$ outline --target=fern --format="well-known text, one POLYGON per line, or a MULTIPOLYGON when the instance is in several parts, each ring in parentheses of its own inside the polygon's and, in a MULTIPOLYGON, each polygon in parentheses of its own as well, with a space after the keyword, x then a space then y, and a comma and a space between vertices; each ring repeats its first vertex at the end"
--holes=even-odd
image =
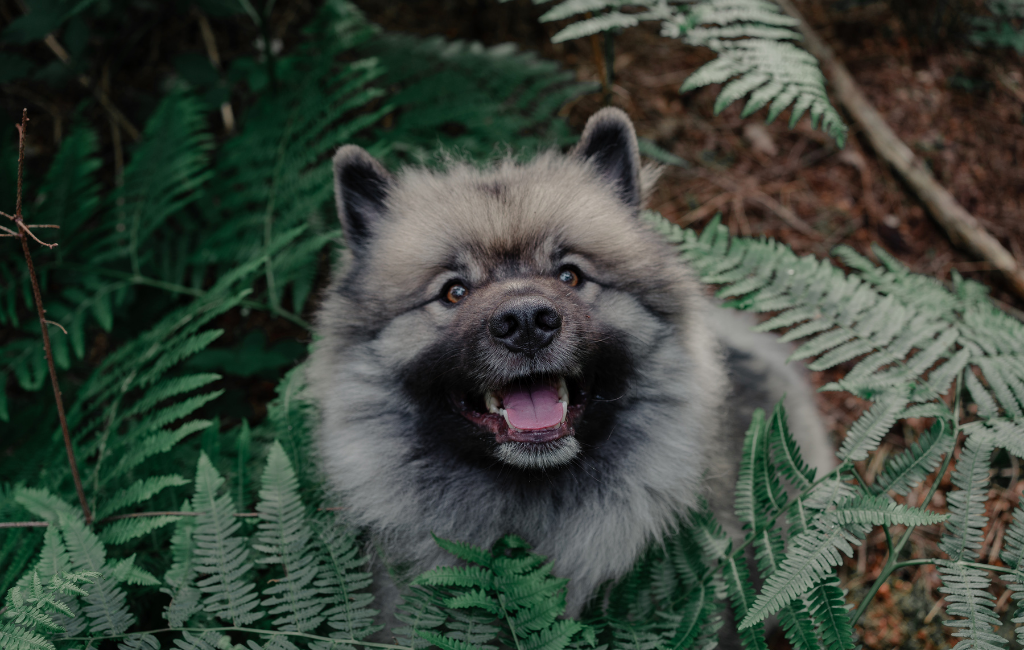
POLYGON ((207 576, 197 583, 201 593, 203 610, 237 626, 247 625, 261 618, 264 614, 256 608, 259 604, 254 584, 243 579, 253 566, 244 537, 236 535, 242 523, 233 516, 236 511, 230 494, 217 495, 225 482, 202 452, 196 472, 196 488, 191 507, 197 512, 194 540, 195 572, 207 576))
POLYGON ((66 548, 68 566, 76 572, 89 572, 99 576, 84 599, 83 612, 90 621, 88 630, 100 634, 119 634, 127 630, 135 620, 127 605, 126 592, 117 584, 132 579, 153 584, 157 581, 145 571, 133 565, 132 559, 121 561, 108 561, 105 546, 85 523, 80 512, 45 490, 23 489, 18 494, 18 501, 32 513, 48 521, 51 525, 59 528, 61 539, 53 539, 54 553, 63 553, 66 548))
POLYGON ((278 616, 272 623, 280 629, 304 632, 313 630, 325 618, 320 614, 327 604, 317 597, 320 593, 313 583, 318 573, 317 557, 310 551, 313 534, 300 499, 296 476, 281 445, 275 442, 270 448, 263 477, 263 488, 260 492, 260 501, 256 507, 261 519, 254 549, 264 554, 257 562, 280 564, 286 574, 264 592, 263 605, 271 616, 278 616))
POLYGON ((767 119, 771 121, 788 108, 792 107, 790 128, 806 113, 810 115, 814 128, 819 126, 843 147, 847 129, 837 111, 831 106, 824 88, 824 79, 813 56, 790 42, 800 39, 795 20, 782 14, 774 3, 764 0, 704 0, 694 3, 683 3, 664 0, 640 0, 633 2, 618 0, 563 0, 540 17, 541 22, 562 20, 584 14, 588 15, 558 31, 551 40, 556 43, 602 33, 610 34, 646 21, 660 21, 662 35, 681 39, 689 45, 710 48, 718 57, 694 72, 682 85, 680 93, 708 85, 724 83, 715 104, 715 114, 749 94, 748 100, 742 112, 745 117, 770 104, 767 119))
POLYGON ((23 590, 21 586, 14 587, 8 595, 8 606, 3 614, 6 621, 0 624, 0 645, 7 650, 56 650, 55 645, 41 633, 65 632, 64 628, 53 619, 54 614, 70 617, 74 614, 61 599, 61 596, 79 595, 84 596, 88 593, 80 587, 78 583, 89 582, 98 574, 90 573, 56 575, 44 585, 37 572, 33 572, 31 588, 23 590))
POLYGON ((471 546, 437 539, 440 546, 469 565, 464 567, 443 567, 429 571, 415 579, 414 584, 426 588, 436 602, 439 598, 446 609, 461 613, 445 624, 446 631, 417 629, 414 634, 446 650, 467 650, 473 647, 487 647, 483 642, 492 640, 524 650, 562 650, 578 635, 586 634, 586 627, 575 620, 556 620, 565 610, 565 581, 549 576, 550 565, 543 564, 543 559, 529 552, 525 543, 517 537, 509 536, 498 541, 489 554, 471 546))
POLYGON ((952 436, 948 429, 944 420, 937 420, 934 426, 907 449, 888 460, 884 469, 876 480, 876 484, 882 491, 891 491, 904 496, 909 493, 912 487, 922 482, 926 476, 938 468, 942 455, 949 452, 952 436))
POLYGON ((764 0, 706 0, 694 7, 692 15, 674 23, 676 29, 690 44, 708 47, 718 54, 718 58, 699 69, 684 82, 681 92, 732 79, 722 89, 715 103, 715 113, 745 96, 751 95, 742 112, 744 117, 771 103, 767 118, 770 122, 791 106, 791 128, 806 111, 816 129, 820 121, 821 129, 835 139, 839 147, 844 144, 847 128, 829 101, 824 89, 824 79, 813 56, 789 42, 800 37, 792 28, 797 21, 781 14, 775 5, 764 0), (696 25, 687 30, 686 25, 696 25))

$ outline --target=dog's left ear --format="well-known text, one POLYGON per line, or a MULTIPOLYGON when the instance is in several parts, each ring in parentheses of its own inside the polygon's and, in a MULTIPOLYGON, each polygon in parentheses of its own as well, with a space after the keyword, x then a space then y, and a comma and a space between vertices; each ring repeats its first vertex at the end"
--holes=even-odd
POLYGON ((355 145, 345 145, 338 149, 333 159, 334 184, 338 215, 343 227, 347 245, 357 256, 363 253, 379 224, 385 217, 387 196, 391 185, 391 177, 381 163, 360 147, 355 145))
POLYGON ((635 210, 639 210, 642 196, 639 150, 634 127, 625 112, 615 107, 605 107, 590 117, 586 125, 580 141, 573 150, 573 154, 584 159, 589 159, 601 174, 616 185, 616 190, 622 201, 635 210))

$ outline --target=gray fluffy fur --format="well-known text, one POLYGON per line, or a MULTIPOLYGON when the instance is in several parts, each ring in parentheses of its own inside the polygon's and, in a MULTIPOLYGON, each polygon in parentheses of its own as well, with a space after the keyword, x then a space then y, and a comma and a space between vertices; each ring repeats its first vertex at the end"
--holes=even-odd
MULTIPOLYGON (((748 321, 711 305, 675 252, 637 218, 650 178, 642 181, 635 136, 629 119, 618 109, 604 109, 591 118, 578 149, 567 155, 549 151, 522 165, 507 159, 486 170, 454 162, 442 171, 410 168, 393 177, 359 147, 343 146, 335 158, 339 210, 350 243, 317 315, 318 342, 310 364, 309 382, 322 416, 318 441, 322 470, 345 503, 348 521, 367 530, 386 564, 403 567, 408 577, 449 561, 430 534, 488 547, 502 535, 516 532, 552 561, 554 575, 569 578, 569 612, 577 614, 599 585, 624 575, 645 548, 661 540, 703 493, 735 534, 731 500, 743 435, 754 407, 770 408, 785 391, 793 430, 813 465, 827 467, 833 458, 804 377, 784 364, 786 352, 774 339, 750 333, 748 321), (507 487, 518 470, 495 456, 480 464, 462 463, 424 443, 418 431, 422 408, 399 381, 440 343, 469 336, 458 315, 463 307, 436 300, 455 265, 473 291, 519 291, 535 279, 547 292, 551 276, 567 258, 588 276, 571 297, 585 311, 588 330, 565 331, 566 345, 589 345, 598 332, 616 335, 637 372, 618 400, 609 440, 576 455, 561 473, 541 471, 528 481, 528 492, 507 487), (602 158, 602 146, 620 149, 602 158)), ((481 383, 505 381, 526 371, 543 372, 560 363, 567 375, 578 370, 567 356, 552 361, 524 360, 473 369, 481 383)), ((394 593, 380 587, 384 610, 394 610, 394 593)))

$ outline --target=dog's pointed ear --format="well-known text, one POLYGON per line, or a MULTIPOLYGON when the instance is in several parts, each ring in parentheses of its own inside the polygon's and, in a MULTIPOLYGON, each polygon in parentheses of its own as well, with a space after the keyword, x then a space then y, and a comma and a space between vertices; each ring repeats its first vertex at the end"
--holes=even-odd
POLYGON ((391 183, 391 177, 383 165, 362 148, 355 145, 345 145, 338 149, 333 159, 334 187, 338 215, 344 230, 347 246, 357 255, 366 247, 377 225, 386 211, 386 202, 391 183))
POLYGON ((590 116, 580 140, 573 151, 574 155, 592 161, 597 170, 610 181, 616 184, 618 195, 627 205, 636 210, 640 209, 642 193, 640 174, 640 163, 638 143, 633 125, 624 111, 614 107, 607 107, 590 116))

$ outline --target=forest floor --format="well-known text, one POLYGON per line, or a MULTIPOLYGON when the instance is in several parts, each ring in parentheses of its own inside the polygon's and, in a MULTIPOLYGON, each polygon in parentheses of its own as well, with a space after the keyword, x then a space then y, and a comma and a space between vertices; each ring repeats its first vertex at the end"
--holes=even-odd
MULTIPOLYGON (((989 286, 991 295, 1019 317, 1024 304, 992 270, 991 265, 955 248, 910 190, 874 152, 854 123, 842 150, 804 118, 791 130, 785 115, 770 125, 763 122, 764 111, 741 119, 741 101, 714 116, 718 85, 680 96, 679 87, 711 54, 659 36, 655 25, 628 30, 616 36, 611 104, 623 108, 632 118, 639 134, 689 162, 690 168, 667 167, 649 206, 676 223, 699 229, 717 212, 733 234, 778 239, 800 253, 826 258, 835 246, 843 243, 871 257, 872 245, 880 246, 914 271, 950 283, 953 271, 989 286), (794 229, 779 216, 779 205, 793 213, 810 228, 794 229)), ((907 3, 896 14, 887 3, 813 1, 797 3, 813 28, 829 43, 898 136, 925 160, 943 186, 1016 256, 1024 261, 1024 64, 1014 51, 977 50, 965 42, 965 17, 948 8, 952 3, 907 3)), ((561 24, 537 25, 540 11, 524 1, 502 5, 483 0, 468 4, 437 0, 410 7, 382 1, 358 0, 371 19, 388 29, 479 40, 489 45, 510 40, 560 62, 584 81, 600 81, 602 62, 589 38, 553 46, 549 40, 561 24)), ((937 569, 929 565, 902 570, 882 589, 857 626, 865 648, 931 649, 954 646, 953 629, 939 624, 944 617, 937 569)), ((1024 485, 1014 470, 996 481, 989 502, 991 519, 982 553, 996 562, 1006 527, 1024 485)), ((843 568, 850 604, 856 605, 881 571, 887 555, 884 533, 879 529, 843 568)), ((819 406, 838 445, 864 406, 859 399, 839 393, 819 393, 819 406)), ((870 483, 887 456, 914 443, 928 422, 915 422, 889 432, 874 460, 859 468, 870 483)), ((582 97, 564 112, 577 130, 607 101, 601 91, 582 97)), ((934 527, 915 530, 910 543, 910 557, 937 556, 939 535, 934 527)), ((996 580, 997 610, 1005 621, 1013 615, 1009 592, 996 580)), ((934 509, 943 510, 954 464, 950 467, 931 503, 934 509)), ((818 387, 842 375, 844 367, 811 376, 818 387)), ((921 506, 928 484, 907 496, 908 504, 921 506)), ((777 633, 769 647, 788 648, 786 640, 777 633)))

